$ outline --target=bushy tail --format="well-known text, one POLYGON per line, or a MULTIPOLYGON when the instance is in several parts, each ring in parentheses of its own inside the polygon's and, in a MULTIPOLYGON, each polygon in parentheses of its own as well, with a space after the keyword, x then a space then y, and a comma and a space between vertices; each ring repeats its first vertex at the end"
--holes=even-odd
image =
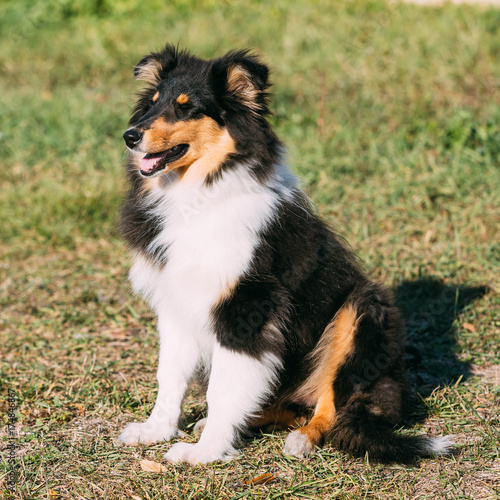
POLYGON ((364 457, 367 453, 369 459, 386 463, 396 462, 403 463, 412 463, 425 456, 452 454, 454 450, 453 445, 453 436, 448 436, 433 438, 426 436, 409 436, 396 433, 384 418, 372 414, 363 402, 358 401, 344 407, 337 415, 336 421, 329 434, 327 440, 337 447, 355 456, 364 457))

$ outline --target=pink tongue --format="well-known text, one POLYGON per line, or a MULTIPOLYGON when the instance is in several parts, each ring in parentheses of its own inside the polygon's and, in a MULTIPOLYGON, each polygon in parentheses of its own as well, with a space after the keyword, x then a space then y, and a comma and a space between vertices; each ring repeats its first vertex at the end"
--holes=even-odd
POLYGON ((140 169, 144 172, 149 172, 153 169, 160 159, 161 158, 155 157, 157 158, 142 158, 140 161, 140 169))

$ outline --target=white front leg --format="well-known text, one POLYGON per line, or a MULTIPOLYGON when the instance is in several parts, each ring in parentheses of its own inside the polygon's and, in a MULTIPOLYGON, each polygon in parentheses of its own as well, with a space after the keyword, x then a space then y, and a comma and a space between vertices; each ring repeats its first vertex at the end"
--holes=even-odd
POLYGON ((234 457, 237 453, 234 446, 239 430, 245 426, 249 418, 258 412, 266 398, 272 390, 280 364, 279 360, 274 355, 266 354, 259 360, 244 354, 240 354, 217 345, 214 350, 208 389, 207 393, 208 415, 205 427, 197 444, 178 443, 172 446, 164 457, 172 462, 185 461, 193 464, 202 463, 207 463, 218 460, 228 460, 234 457))
POLYGON ((194 336, 181 329, 179 324, 170 317, 159 316, 158 325, 160 336, 160 352, 157 376, 159 390, 155 406, 148 420, 143 423, 132 423, 127 425, 118 439, 128 445, 149 444, 164 440, 170 440, 177 432, 177 427, 183 398, 187 389, 189 381, 200 360, 200 347, 194 336))

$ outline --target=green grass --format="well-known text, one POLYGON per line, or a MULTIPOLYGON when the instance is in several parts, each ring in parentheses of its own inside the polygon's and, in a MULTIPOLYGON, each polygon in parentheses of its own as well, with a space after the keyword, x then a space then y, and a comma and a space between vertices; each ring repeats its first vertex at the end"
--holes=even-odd
MULTIPOLYGON (((2 487, 0 498, 138 498, 142 499, 311 498, 465 498, 499 498, 500 326, 498 287, 500 202, 500 10, 468 6, 431 8, 363 1, 229 2, 183 0, 165 1, 54 0, 33 2, 9 0, 0 5, 0 160, 3 174, 0 180, 0 418, 7 424, 7 389, 17 391, 18 489, 12 496, 2 487), (166 464, 168 471, 158 475, 141 471, 140 459, 160 461, 167 444, 135 449, 118 447, 115 440, 125 422, 146 418, 154 403, 157 342, 154 317, 131 293, 126 278, 129 262, 116 230, 118 208, 125 189, 121 173, 124 150, 121 137, 128 121, 132 96, 141 86, 132 79, 132 67, 147 51, 159 48, 166 42, 179 42, 201 56, 212 57, 236 47, 254 47, 273 68, 274 96, 272 123, 289 148, 288 159, 322 215, 343 233, 365 262, 370 273, 393 287, 406 320, 411 353, 410 381, 415 393, 404 432, 456 433, 461 453, 454 457, 427 460, 413 468, 366 463, 329 448, 307 460, 293 460, 280 454, 286 434, 277 432, 250 440, 236 461, 200 467, 166 464), (278 477, 267 485, 253 486, 247 482, 268 471, 278 477)), ((195 386, 185 404, 184 427, 187 433, 206 408, 200 388, 195 386)), ((2 430, 0 481, 6 483, 8 435, 2 430)))

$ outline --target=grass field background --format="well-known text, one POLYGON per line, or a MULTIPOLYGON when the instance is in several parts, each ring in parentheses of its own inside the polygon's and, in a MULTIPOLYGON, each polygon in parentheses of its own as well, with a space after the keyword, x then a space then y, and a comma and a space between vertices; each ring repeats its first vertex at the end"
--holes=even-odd
MULTIPOLYGON (((0 419, 8 424, 8 389, 15 390, 16 425, 14 437, 2 428, 1 498, 40 499, 145 499, 452 498, 483 499, 500 497, 499 431, 500 399, 499 231, 500 179, 500 9, 469 6, 424 7, 383 2, 285 1, 269 2, 96 0, 3 1, 0 6, 0 230, 0 419), (365 262, 370 274, 392 286, 407 323, 410 376, 414 397, 402 432, 456 435, 460 452, 454 457, 425 460, 416 467, 384 466, 350 458, 330 447, 305 461, 282 456, 285 432, 255 436, 233 462, 197 467, 164 464, 167 470, 158 474, 142 471, 140 460, 161 461, 168 444, 135 449, 117 446, 115 439, 126 422, 145 419, 154 404, 157 345, 154 318, 142 302, 131 295, 126 279, 130 260, 116 230, 118 209, 125 187, 122 174, 123 139, 134 94, 141 86, 131 78, 133 65, 149 50, 161 48, 168 40, 207 58, 234 48, 253 47, 274 70, 273 125, 288 147, 288 159, 320 213, 344 235, 365 262), (8 455, 8 443, 16 444, 17 490, 11 495, 5 488, 12 465, 8 455), (252 478, 270 472, 276 479, 263 485, 253 485, 252 478)), ((184 440, 194 440, 189 430, 206 409, 202 394, 196 385, 185 402, 184 440)))

